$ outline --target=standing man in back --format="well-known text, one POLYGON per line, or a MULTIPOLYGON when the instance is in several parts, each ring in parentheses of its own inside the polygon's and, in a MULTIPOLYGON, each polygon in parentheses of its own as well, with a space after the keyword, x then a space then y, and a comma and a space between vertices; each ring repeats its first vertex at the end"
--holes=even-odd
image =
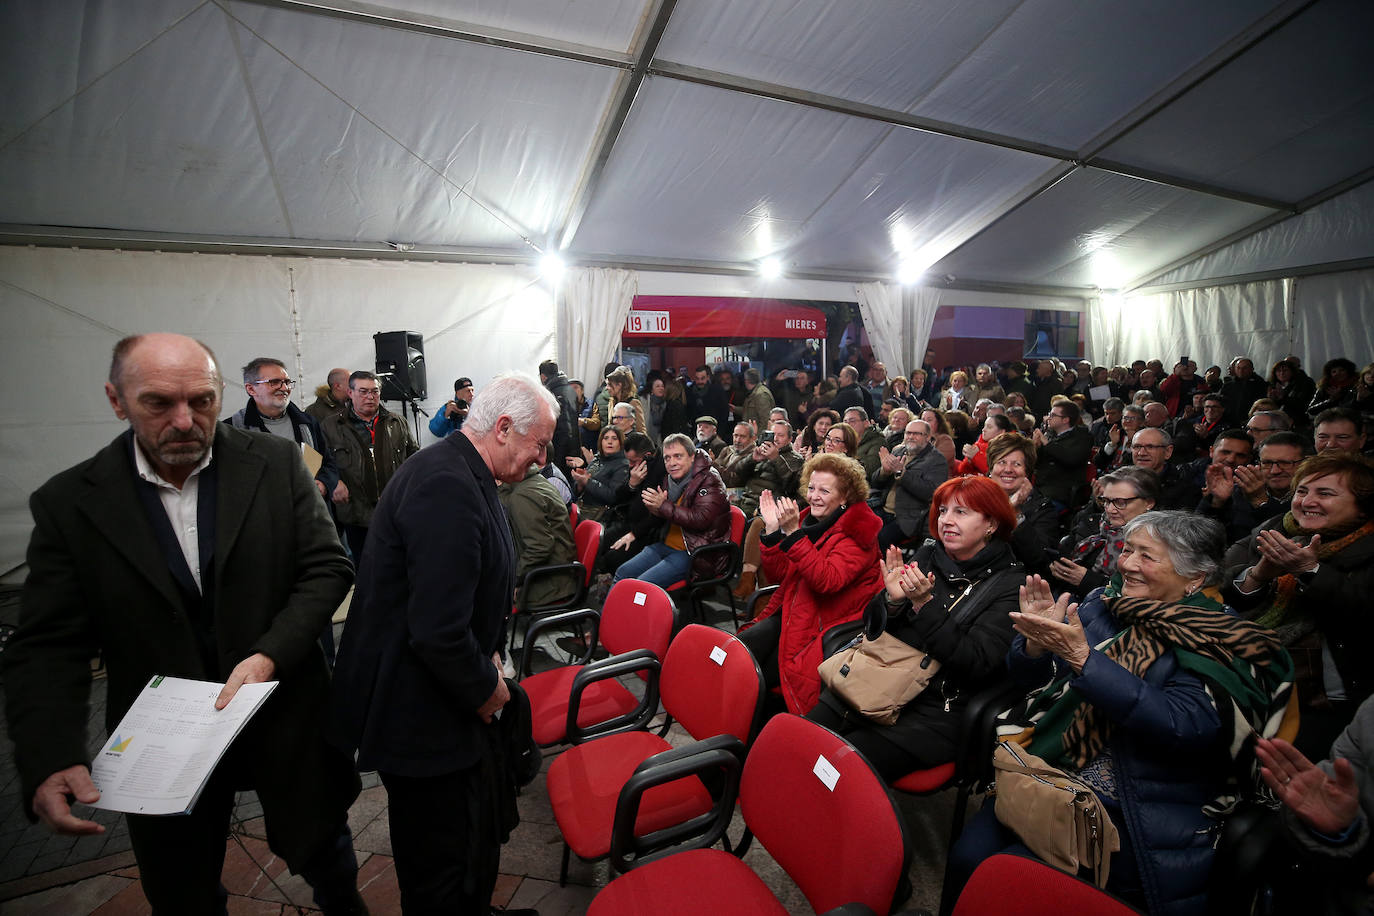
POLYGON ((382 408, 380 382, 373 373, 359 369, 350 375, 348 405, 322 422, 323 432, 339 468, 340 484, 331 496, 336 508, 336 515, 355 563, 360 563, 373 511, 387 483, 403 462, 418 450, 404 419, 382 408))
POLYGON ((552 360, 545 360, 539 366, 539 379, 556 399, 561 408, 552 445, 555 465, 561 469, 567 466, 566 459, 579 454, 578 427, 578 414, 575 395, 567 376, 559 370, 557 363, 552 360))
POLYGON ((327 374, 327 383, 315 388, 316 400, 304 410, 321 423, 327 416, 344 408, 348 398, 349 370, 342 368, 334 368, 327 374))

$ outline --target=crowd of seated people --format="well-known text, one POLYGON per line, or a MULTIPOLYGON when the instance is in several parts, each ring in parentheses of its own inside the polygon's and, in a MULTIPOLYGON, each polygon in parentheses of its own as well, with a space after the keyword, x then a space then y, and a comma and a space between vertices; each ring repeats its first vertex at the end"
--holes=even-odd
MULTIPOLYGON (((568 462, 584 508, 602 504, 607 531, 600 571, 664 582, 680 580, 691 568, 686 547, 728 538, 726 505, 738 505, 748 521, 739 596, 771 583, 782 586, 740 632, 788 711, 809 716, 847 737, 889 781, 958 756, 960 707, 978 688, 1001 681, 1025 687, 1028 700, 1009 713, 1042 724, 1027 734, 1030 749, 1085 782, 1101 799, 1121 837, 1107 889, 1148 913, 1207 912, 1208 877, 1220 825, 1210 803, 1231 793, 1256 790, 1242 774, 1256 747, 1236 730, 1272 735, 1293 682, 1297 725, 1294 742, 1264 741, 1266 772, 1298 772, 1306 782, 1332 781, 1330 756, 1374 688, 1359 657, 1374 618, 1364 612, 1374 567, 1374 472, 1366 429, 1374 415, 1374 367, 1330 359, 1314 381, 1291 356, 1261 375, 1247 357, 1203 371, 1189 361, 1108 367, 1043 360, 935 370, 930 364, 893 379, 881 365, 852 364, 825 378, 812 366, 735 379, 728 370, 669 371, 650 377, 647 434, 631 434, 645 415, 625 367, 609 367, 606 386, 585 408, 622 434, 596 438, 597 452, 568 462), (820 684, 824 631, 881 607, 888 633, 939 660, 940 674, 887 726, 865 719, 820 684), (665 429, 664 417, 696 418, 697 440, 665 429), (607 463, 616 466, 608 487, 594 486, 607 463)), ((969 825, 949 866, 955 889, 981 858, 1021 842, 998 823, 990 803, 969 825)), ((1311 845, 1325 820, 1297 812, 1293 843, 1311 845)), ((1367 829, 1356 811, 1341 837, 1367 829)), ((1354 768, 1368 786, 1368 750, 1354 768)))

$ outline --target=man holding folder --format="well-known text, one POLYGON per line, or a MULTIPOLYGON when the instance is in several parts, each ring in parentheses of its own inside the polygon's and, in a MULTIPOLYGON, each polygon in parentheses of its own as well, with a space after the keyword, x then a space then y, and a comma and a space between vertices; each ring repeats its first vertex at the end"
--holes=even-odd
POLYGON ((356 887, 357 867, 345 818, 359 785, 349 759, 323 743, 320 728, 329 687, 329 670, 316 638, 352 582, 352 570, 297 445, 277 437, 246 433, 219 422, 223 381, 214 356, 203 343, 175 334, 147 334, 116 343, 105 394, 116 415, 131 426, 92 458, 55 476, 30 497, 34 521, 19 626, 3 656, 7 717, 27 809, 55 832, 72 835, 99 833, 105 828, 72 812, 71 802, 95 803, 101 794, 91 780, 86 730, 91 690, 90 658, 102 653, 108 673, 106 727, 113 729, 153 674, 224 683, 215 705, 223 709, 243 684, 277 681, 278 686, 220 761, 190 814, 173 816, 127 815, 144 892, 157 916, 225 913, 225 890, 219 881, 235 791, 254 788, 262 804, 269 847, 314 887, 316 905, 328 915, 366 912, 356 887))

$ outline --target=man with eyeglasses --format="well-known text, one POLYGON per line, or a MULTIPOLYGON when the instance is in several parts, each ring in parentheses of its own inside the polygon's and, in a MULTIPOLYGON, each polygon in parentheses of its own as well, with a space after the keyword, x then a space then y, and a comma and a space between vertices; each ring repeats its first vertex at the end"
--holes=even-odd
POLYGON ((1269 436, 1259 447, 1258 465, 1240 465, 1232 469, 1230 474, 1209 471, 1208 489, 1196 511, 1221 521, 1226 527, 1229 541, 1234 542, 1245 537, 1258 525, 1289 510, 1291 481, 1296 468, 1312 452, 1302 436, 1288 431, 1278 431, 1269 436))
POLYGON ((340 482, 338 467, 328 446, 319 421, 291 403, 291 394, 296 382, 289 377, 283 361, 269 357, 257 357, 242 368, 243 384, 249 396, 248 404, 225 421, 232 427, 269 433, 293 441, 305 451, 306 446, 319 456, 319 467, 315 475, 315 484, 322 498, 328 499, 340 482))
POLYGON ((880 555, 892 544, 901 542, 916 535, 923 527, 935 489, 949 477, 948 463, 931 442, 930 425, 923 420, 913 419, 907 425, 902 446, 890 453, 884 448, 880 450, 881 467, 869 478, 876 491, 869 502, 885 524, 877 536, 880 555))
POLYGON ((1035 482, 1041 493, 1055 504, 1059 512, 1083 503, 1087 490, 1086 467, 1092 453, 1092 438, 1087 428, 1078 423, 1082 413, 1076 404, 1068 400, 1061 400, 1053 403, 1045 419, 1045 431, 1036 430, 1033 437, 1038 452, 1035 482))
POLYGON ((1159 476, 1161 492, 1156 509, 1193 509, 1197 502, 1200 486, 1171 461, 1174 452, 1173 439, 1163 428, 1147 427, 1137 431, 1131 441, 1130 450, 1133 466, 1152 471, 1159 476))
POLYGON ((1246 424, 1245 429, 1251 436, 1257 448, 1263 444, 1274 433, 1287 431, 1291 430, 1291 419, 1282 411, 1260 411, 1251 416, 1246 424))
POLYGON ((332 495, 338 520, 356 564, 361 562, 368 529, 379 498, 387 483, 403 462, 418 450, 404 420, 382 408, 380 382, 373 373, 360 370, 350 374, 348 403, 345 409, 331 416, 322 424, 323 432, 339 468, 340 485, 332 495))

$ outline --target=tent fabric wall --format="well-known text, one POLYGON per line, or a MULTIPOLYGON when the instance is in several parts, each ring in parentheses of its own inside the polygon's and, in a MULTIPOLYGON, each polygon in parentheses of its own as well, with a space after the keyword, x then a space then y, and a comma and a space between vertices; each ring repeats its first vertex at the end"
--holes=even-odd
POLYGON ((589 396, 605 364, 616 349, 637 290, 637 275, 633 271, 605 268, 573 268, 565 275, 558 307, 556 311, 558 323, 558 362, 570 377, 587 380, 589 396))
POLYGON ((1203 368, 1213 364, 1224 366, 1235 356, 1248 356, 1263 374, 1273 362, 1290 354, 1299 355, 1310 374, 1329 358, 1344 355, 1362 366, 1374 358, 1374 325, 1368 321, 1368 303, 1374 300, 1374 270, 1362 270, 1121 297, 1103 297, 1089 301, 1088 358, 1099 365, 1124 364, 1136 359, 1160 358, 1168 368, 1182 355, 1188 355, 1203 368))
POLYGON ((1149 278, 1145 286, 1162 286, 1178 283, 1197 283, 1260 272, 1295 268, 1311 264, 1326 264, 1374 257, 1374 182, 1369 182, 1315 207, 1162 274, 1149 278))
POLYGON ((885 364, 889 376, 906 375, 923 364, 923 359, 942 294, 941 290, 928 287, 910 287, 894 284, 871 282, 858 285, 854 290, 875 355, 885 364))
MULTIPOLYGON (((374 368, 373 333, 384 330, 412 330, 424 334, 429 394, 423 405, 432 412, 451 396, 451 382, 460 375, 470 375, 479 386, 497 372, 516 367, 533 373, 539 361, 553 354, 554 311, 551 294, 530 268, 467 265, 0 247, 0 310, 7 322, 0 349, 7 392, 0 424, 0 574, 21 564, 31 525, 27 496, 52 474, 90 456, 125 426, 112 415, 103 390, 112 344, 127 334, 159 330, 178 331, 198 337, 215 350, 226 377, 225 416, 247 401, 237 368, 259 354, 281 357, 304 382, 294 394, 298 405, 313 401, 313 390, 331 367, 374 368)), ((421 444, 434 441, 422 423, 421 444)))

